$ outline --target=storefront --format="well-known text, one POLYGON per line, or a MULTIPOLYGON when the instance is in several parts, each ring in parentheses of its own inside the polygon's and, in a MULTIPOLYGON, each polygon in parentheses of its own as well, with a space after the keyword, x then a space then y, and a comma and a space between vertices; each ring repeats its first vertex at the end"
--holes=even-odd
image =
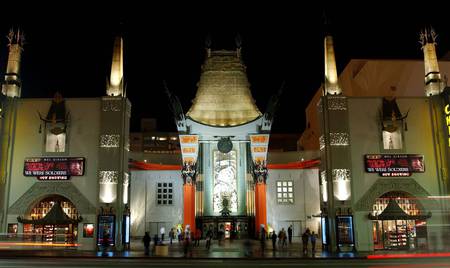
POLYGON ((77 242, 78 224, 82 219, 78 214, 76 207, 67 199, 63 197, 55 195, 42 200, 30 211, 29 218, 25 219, 20 217, 18 218, 19 222, 23 224, 24 236, 25 240, 51 243, 74 244, 77 242))
POLYGON ((382 196, 375 201, 373 213, 368 215, 373 225, 373 235, 374 249, 379 250, 402 250, 427 249, 427 240, 426 219, 431 217, 431 213, 424 214, 420 204, 411 196, 402 192, 390 192, 382 196))

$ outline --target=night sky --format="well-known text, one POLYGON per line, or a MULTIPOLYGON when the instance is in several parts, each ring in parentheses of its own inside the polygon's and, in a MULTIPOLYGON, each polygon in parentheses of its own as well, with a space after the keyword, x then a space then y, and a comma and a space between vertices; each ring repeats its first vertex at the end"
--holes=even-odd
MULTIPOLYGON (((200 67, 205 57, 204 42, 206 36, 211 35, 213 49, 235 49, 234 38, 239 33, 243 40, 242 51, 253 96, 260 110, 264 112, 269 97, 276 92, 285 80, 286 85, 273 127, 273 133, 302 133, 305 123, 304 109, 323 80, 323 15, 325 8, 333 31, 339 73, 351 58, 405 58, 422 59, 422 54, 418 40, 418 33, 423 27, 432 25, 438 34, 438 57, 443 56, 450 48, 450 28, 446 9, 438 6, 432 13, 422 6, 403 8, 379 3, 373 6, 369 3, 359 6, 348 7, 338 6, 301 6, 302 2, 286 4, 262 4, 257 1, 245 5, 235 2, 223 2, 216 4, 199 2, 195 5, 172 3, 163 5, 153 2, 130 7, 122 6, 117 8, 81 6, 75 7, 62 7, 58 10, 42 7, 26 10, 15 7, 3 9, 0 18, 0 36, 6 36, 9 28, 20 26, 26 33, 26 42, 22 65, 22 98, 52 97, 55 91, 61 91, 65 97, 96 97, 105 95, 106 83, 109 74, 115 33, 121 28, 124 39, 125 80, 128 97, 132 103, 132 131, 138 131, 141 117, 154 117, 158 119, 158 129, 164 131, 175 131, 175 127, 163 89, 163 80, 167 81, 168 86, 180 99, 186 113, 194 97, 200 74, 200 67)), ((6 66, 6 37, 0 39, 0 73, 4 73, 6 66)))

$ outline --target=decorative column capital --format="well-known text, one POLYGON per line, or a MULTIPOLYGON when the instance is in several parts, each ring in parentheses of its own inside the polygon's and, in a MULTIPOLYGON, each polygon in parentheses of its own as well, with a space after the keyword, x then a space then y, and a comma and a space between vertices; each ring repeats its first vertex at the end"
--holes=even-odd
POLYGON ((194 164, 191 162, 185 162, 183 165, 181 173, 182 173, 183 183, 185 185, 193 185, 195 184, 196 176, 196 164, 194 164))
POLYGON ((268 175, 268 171, 267 166, 265 161, 258 161, 253 164, 253 168, 252 172, 253 172, 254 183, 257 184, 266 184, 267 177, 268 175))

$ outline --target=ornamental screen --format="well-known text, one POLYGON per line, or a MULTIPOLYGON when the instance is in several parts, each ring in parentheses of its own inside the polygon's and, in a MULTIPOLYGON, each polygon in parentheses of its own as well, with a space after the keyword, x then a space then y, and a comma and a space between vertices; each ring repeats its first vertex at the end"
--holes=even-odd
POLYGON ((277 181, 277 202, 280 204, 293 204, 294 202, 293 182, 294 181, 277 181))
POLYGON ((214 179, 213 202, 213 208, 215 213, 220 213, 223 208, 223 199, 228 199, 228 203, 229 205, 228 209, 233 213, 237 212, 237 181, 236 173, 237 175, 236 163, 236 151, 231 151, 228 153, 222 153, 219 151, 214 151, 214 179))
POLYGON ((164 183, 160 182, 161 183, 157 183, 157 204, 160 205, 172 205, 173 203, 173 183, 169 183, 165 182, 164 183))

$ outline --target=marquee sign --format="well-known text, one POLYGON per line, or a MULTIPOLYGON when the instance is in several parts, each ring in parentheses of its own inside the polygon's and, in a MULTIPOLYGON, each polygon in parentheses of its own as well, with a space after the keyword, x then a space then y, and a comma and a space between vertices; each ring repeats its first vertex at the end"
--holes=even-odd
POLYGON ((259 134, 255 135, 249 135, 250 139, 250 146, 252 158, 255 164, 256 163, 265 163, 267 159, 268 146, 269 142, 269 134, 259 134))
POLYGON ((180 147, 181 147, 182 157, 183 164, 188 163, 195 164, 197 160, 198 155, 199 139, 198 135, 179 135, 180 147))
POLYGON ((369 154, 364 156, 365 168, 366 172, 371 173, 379 173, 380 176, 387 177, 404 177, 411 176, 412 173, 421 173, 425 172, 424 159, 423 155, 413 154, 369 154))
POLYGON ((83 176, 84 174, 85 158, 81 157, 34 157, 30 158, 26 158, 24 162, 24 176, 36 177, 40 180, 68 180, 72 176, 83 176))

